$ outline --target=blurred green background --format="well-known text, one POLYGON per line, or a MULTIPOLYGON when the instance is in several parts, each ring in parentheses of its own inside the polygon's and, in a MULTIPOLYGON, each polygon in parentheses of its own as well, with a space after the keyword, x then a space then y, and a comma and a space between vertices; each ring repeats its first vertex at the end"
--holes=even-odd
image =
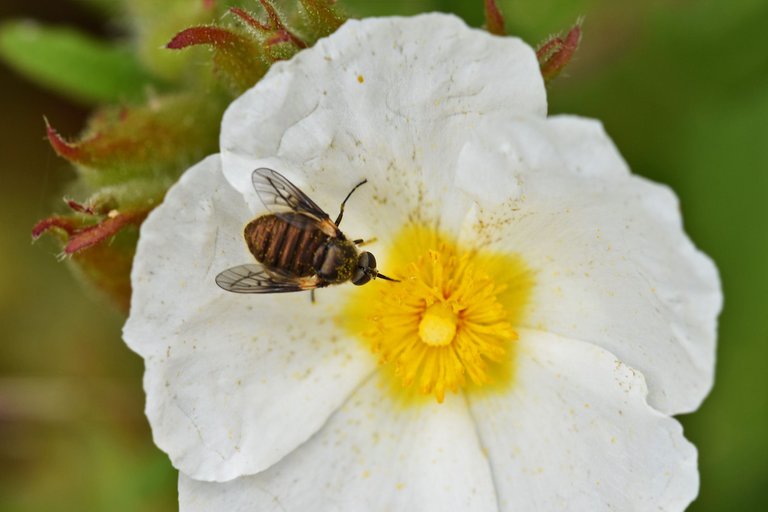
MULTIPOLYGON (((768 284, 768 55, 765 28, 768 24, 768 4, 765 0, 616 2, 612 0, 501 0, 509 31, 535 45, 585 15, 583 44, 575 60, 549 91, 550 113, 574 113, 601 119, 635 172, 671 185, 680 196, 687 231, 699 247, 715 259, 722 274, 726 306, 721 318, 715 389, 698 412, 682 418, 688 438, 698 446, 702 485, 691 511, 768 510, 768 284)), ((50 117, 63 134, 76 134, 82 127, 89 109, 31 83, 0 65, 0 313, 0 509, 4 511, 176 510, 176 476, 164 454, 154 448, 143 413, 142 363, 120 340, 122 317, 99 296, 84 290, 63 263, 57 261, 58 246, 46 236, 33 247, 30 242, 30 227, 55 209, 72 172, 68 164, 54 155, 44 138, 43 114, 50 117)), ((109 0, 72 1, 2 0, 0 19, 31 18, 47 23, 73 26, 99 38, 123 37, 118 25, 105 21, 88 3, 110 4, 109 0)), ((341 0, 356 15, 405 14, 436 10, 457 12, 475 27, 483 24, 482 0, 341 0)))

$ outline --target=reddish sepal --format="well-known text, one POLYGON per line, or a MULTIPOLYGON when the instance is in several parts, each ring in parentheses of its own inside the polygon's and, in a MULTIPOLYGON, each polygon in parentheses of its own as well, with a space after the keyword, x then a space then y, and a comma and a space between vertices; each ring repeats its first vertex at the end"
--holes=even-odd
POLYGON ((64 249, 65 254, 71 255, 83 249, 90 247, 111 237, 127 225, 132 224, 140 224, 144 219, 148 213, 147 211, 134 211, 132 212, 120 213, 109 217, 101 223, 80 230, 70 238, 64 249))
POLYGON ((233 30, 214 26, 199 26, 189 28, 177 34, 165 47, 172 49, 181 49, 197 45, 208 45, 213 47, 213 61, 216 72, 232 89, 235 94, 239 94, 251 87, 264 75, 268 66, 259 43, 247 34, 237 32, 233 30))
POLYGON ((64 199, 65 203, 69 206, 69 208, 78 213, 81 213, 87 215, 96 215, 97 213, 92 207, 81 204, 73 200, 69 199, 64 199))
POLYGON ((81 160, 83 153, 78 144, 74 144, 67 141, 51 126, 47 118, 44 118, 46 128, 46 132, 48 140, 55 152, 60 156, 72 162, 77 162, 81 160))
POLYGON ((274 7, 268 0, 259 0, 265 11, 269 20, 269 23, 263 23, 250 13, 240 8, 231 8, 230 12, 239 18, 248 26, 260 32, 271 34, 267 41, 268 45, 286 42, 294 44, 297 48, 302 49, 308 47, 307 43, 297 36, 287 28, 274 7))
POLYGON ((504 19, 502 14, 497 5, 495 0, 484 0, 484 4, 486 25, 486 29, 492 34, 501 36, 506 35, 504 19))
POLYGON ((167 43, 166 48, 171 49, 182 49, 190 46, 208 44, 220 47, 224 47, 237 44, 241 39, 239 36, 224 28, 212 26, 200 26, 188 28, 182 31, 177 34, 167 43))
POLYGON ((32 232, 33 241, 37 239, 43 234, 49 230, 55 228, 62 230, 69 236, 71 236, 76 233, 78 227, 73 219, 66 218, 66 217, 54 216, 47 218, 40 221, 33 227, 32 232))
POLYGON ((540 65, 542 75, 546 81, 550 81, 558 75, 572 59, 576 52, 580 43, 582 34, 581 27, 581 20, 566 34, 564 38, 557 36, 550 39, 541 45, 536 52, 540 65))

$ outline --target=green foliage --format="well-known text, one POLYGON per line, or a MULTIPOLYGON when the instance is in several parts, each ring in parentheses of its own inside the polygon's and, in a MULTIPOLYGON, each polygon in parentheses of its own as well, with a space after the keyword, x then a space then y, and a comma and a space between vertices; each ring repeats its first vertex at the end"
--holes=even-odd
POLYGON ((188 86, 208 82, 210 77, 205 71, 211 69, 203 64, 209 61, 205 53, 197 52, 187 52, 180 54, 168 51, 165 47, 174 35, 191 26, 214 23, 223 13, 216 9, 208 6, 203 0, 131 0, 122 0, 127 27, 133 34, 133 42, 138 58, 144 67, 154 74, 172 82, 181 82, 188 86))
POLYGON ((71 29, 43 27, 33 22, 13 21, 0 25, 0 58, 30 79, 79 101, 96 104, 102 103, 134 102, 143 99, 148 86, 158 87, 158 83, 137 62, 134 55, 127 46, 97 41, 71 29))
POLYGON ((95 14, 99 14, 103 16, 113 16, 120 10, 122 1, 108 0, 72 0, 75 2, 83 6, 88 9, 92 10, 95 14))
POLYGON ((133 180, 145 179, 159 181, 158 186, 168 186, 191 164, 216 151, 220 116, 230 99, 223 94, 190 92, 164 96, 153 100, 145 105, 131 108, 107 108, 97 111, 91 119, 79 142, 61 148, 53 141, 55 150, 75 164, 87 186, 93 190, 124 185, 133 180))
POLYGON ((305 30, 310 40, 315 40, 329 35, 335 31, 347 18, 335 5, 334 0, 298 0, 302 7, 301 12, 304 23, 305 30))

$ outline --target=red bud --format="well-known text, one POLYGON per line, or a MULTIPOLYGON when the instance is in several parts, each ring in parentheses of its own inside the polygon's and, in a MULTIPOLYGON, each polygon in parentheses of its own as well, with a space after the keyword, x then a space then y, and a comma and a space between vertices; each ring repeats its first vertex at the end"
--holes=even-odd
POLYGON ((486 23, 486 29, 492 34, 501 36, 506 35, 504 19, 502 14, 497 5, 495 0, 484 0, 485 15, 486 23))
POLYGON ((564 38, 558 37, 553 37, 540 46, 536 53, 539 60, 542 75, 547 82, 556 77, 565 67, 571 60, 577 51, 581 38, 582 33, 580 20, 570 30, 564 38))

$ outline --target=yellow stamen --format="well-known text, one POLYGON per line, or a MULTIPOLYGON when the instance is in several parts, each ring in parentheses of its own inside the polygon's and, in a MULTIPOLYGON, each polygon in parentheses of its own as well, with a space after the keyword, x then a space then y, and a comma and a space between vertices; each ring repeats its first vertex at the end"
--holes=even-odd
POLYGON ((513 325, 519 325, 532 287, 532 274, 518 256, 461 250, 456 243, 428 228, 411 225, 393 240, 393 252, 378 259, 384 263, 382 270, 402 282, 396 283, 378 281, 362 287, 355 293, 343 315, 345 325, 379 354, 381 363, 394 367, 392 372, 400 383, 400 389, 414 389, 425 395, 433 395, 439 403, 443 401, 446 391, 457 392, 462 389, 486 387, 490 384, 508 384, 512 376, 513 342, 518 338, 513 325))

